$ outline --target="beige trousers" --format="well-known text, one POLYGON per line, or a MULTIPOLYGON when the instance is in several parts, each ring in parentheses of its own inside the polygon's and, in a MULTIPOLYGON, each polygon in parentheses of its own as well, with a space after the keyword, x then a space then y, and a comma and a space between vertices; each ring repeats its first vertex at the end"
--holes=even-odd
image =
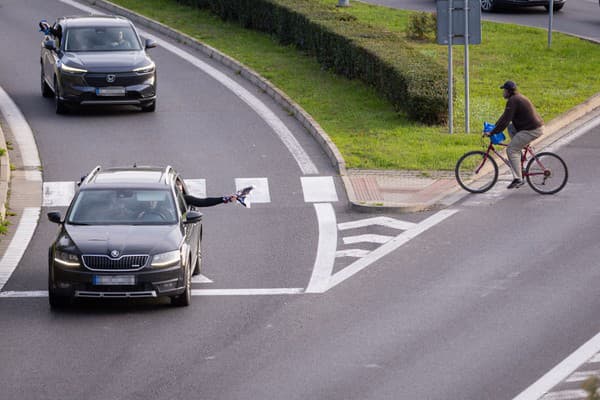
MULTIPOLYGON (((506 151, 509 161, 511 165, 513 174, 515 178, 522 180, 521 159, 521 150, 528 144, 542 135, 544 127, 543 126, 533 130, 523 130, 515 133, 517 134, 511 135, 511 140, 506 151)), ((508 131, 511 132, 510 126, 508 131)))

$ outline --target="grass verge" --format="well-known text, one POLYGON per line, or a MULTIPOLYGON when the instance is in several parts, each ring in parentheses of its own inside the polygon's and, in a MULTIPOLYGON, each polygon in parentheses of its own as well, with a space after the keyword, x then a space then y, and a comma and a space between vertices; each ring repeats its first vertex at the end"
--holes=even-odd
MULTIPOLYGON (((224 22, 207 11, 180 5, 171 0, 111 0, 115 3, 173 27, 224 52, 255 70, 285 92, 317 120, 339 148, 349 168, 374 169, 451 170, 461 154, 479 145, 479 135, 459 133, 449 136, 447 126, 428 126, 416 123, 397 112, 371 88, 357 81, 352 81, 323 70, 315 60, 292 47, 281 45, 269 35, 244 29, 234 23, 224 22)), ((548 121, 600 91, 600 45, 555 32, 551 49, 547 49, 547 32, 542 29, 482 21, 482 44, 470 46, 470 131, 480 132, 483 121, 494 122, 503 110, 505 102, 498 87, 507 79, 516 80, 522 92, 531 99, 544 119, 548 121)), ((338 11, 349 13, 372 25, 398 32, 404 32, 411 12, 364 4, 354 0, 351 7, 338 11)), ((464 121, 463 46, 454 46, 454 66, 457 97, 454 106, 455 132, 465 132, 464 121)), ((447 48, 430 42, 412 42, 425 55, 438 59, 440 63, 447 63, 447 48)), ((335 8, 336 0, 315 0, 335 8)))

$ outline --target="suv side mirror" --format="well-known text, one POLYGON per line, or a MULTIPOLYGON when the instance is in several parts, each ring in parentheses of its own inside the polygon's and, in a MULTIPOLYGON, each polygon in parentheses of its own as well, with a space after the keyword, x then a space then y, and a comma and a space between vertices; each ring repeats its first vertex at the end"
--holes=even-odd
POLYGON ((156 41, 155 41, 151 39, 146 39, 145 42, 145 48, 147 49, 151 48, 155 48, 157 45, 156 41))
POLYGON ((203 214, 199 212, 195 211, 188 211, 186 214, 186 218, 184 222, 184 224, 190 224, 199 222, 202 220, 203 214))
POLYGON ((47 214, 49 221, 59 224, 63 223, 62 222, 62 220, 61 213, 57 211, 52 211, 54 212, 48 212, 47 214))
POLYGON ((44 47, 49 50, 56 50, 56 47, 55 40, 49 39, 44 42, 44 47))

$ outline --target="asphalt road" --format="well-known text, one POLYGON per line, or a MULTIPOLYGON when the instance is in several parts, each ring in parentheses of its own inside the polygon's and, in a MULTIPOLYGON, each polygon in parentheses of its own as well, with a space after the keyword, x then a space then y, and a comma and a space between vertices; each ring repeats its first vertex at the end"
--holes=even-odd
MULTIPOLYGON (((568 33, 600 41, 600 8, 597 0, 569 0, 561 11, 554 14, 553 23, 553 30, 568 33)), ((548 29, 549 19, 548 12, 542 7, 534 7, 503 10, 492 13, 482 13, 482 18, 486 20, 532 26, 548 29)), ((365 2, 403 9, 429 11, 436 11, 436 0, 365 0, 365 2)))
MULTIPOLYGON (((323 293, 276 296, 195 296, 190 308, 170 308, 166 301, 103 302, 82 301, 62 312, 50 312, 46 298, 0 297, 0 385, 2 398, 69 399, 418 399, 511 399, 598 331, 597 260, 600 255, 597 203, 600 183, 595 175, 600 129, 596 129, 559 150, 571 169, 570 184, 559 195, 544 197, 525 187, 489 198, 468 196, 450 208, 456 212, 412 237, 404 244, 323 293)), ((303 201, 299 166, 265 123, 241 101, 202 72, 159 47, 151 51, 159 68, 159 105, 155 115, 113 108, 56 116, 51 103, 39 95, 37 20, 78 13, 59 1, 8 0, 0 8, 0 33, 18 50, 0 59, 0 85, 13 97, 34 130, 44 168, 44 181, 73 181, 96 164, 171 163, 189 178, 206 178, 209 193, 232 192, 234 177, 268 177, 272 201, 245 209, 222 206, 205 210, 205 274, 215 283, 195 284, 194 288, 240 288, 307 287, 317 252, 319 233, 314 205, 303 201)), ((3 291, 44 291, 46 283, 46 253, 57 227, 42 219, 24 257, 3 291)), ((372 254, 385 247, 361 235, 398 236, 398 227, 367 224, 363 227, 338 229, 337 250, 361 249, 372 254)), ((262 97, 285 122, 318 167, 320 176, 335 174, 317 145, 281 110, 262 97)), ((342 189, 337 189, 341 201, 333 203, 337 223, 351 223, 373 217, 348 211, 342 189)), ((387 216, 408 226, 420 227, 439 212, 387 216)), ((343 273, 356 264, 348 256, 336 259, 333 274, 343 273)))

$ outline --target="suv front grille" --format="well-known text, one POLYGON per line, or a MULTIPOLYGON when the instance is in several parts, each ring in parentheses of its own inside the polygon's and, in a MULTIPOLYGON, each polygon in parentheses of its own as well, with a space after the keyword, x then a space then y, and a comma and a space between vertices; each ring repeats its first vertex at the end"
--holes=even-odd
POLYGON ((114 259, 104 255, 83 255, 83 261, 86 268, 95 271, 133 271, 141 269, 146 265, 149 257, 146 255, 130 255, 122 256, 118 259, 114 259))
POLYGON ((88 85, 94 87, 104 87, 117 86, 122 87, 137 85, 142 84, 148 79, 150 74, 139 74, 132 72, 130 73, 117 73, 113 74, 101 73, 88 73, 85 75, 85 79, 88 85), (107 81, 107 75, 115 75, 114 81, 110 82, 107 81))

